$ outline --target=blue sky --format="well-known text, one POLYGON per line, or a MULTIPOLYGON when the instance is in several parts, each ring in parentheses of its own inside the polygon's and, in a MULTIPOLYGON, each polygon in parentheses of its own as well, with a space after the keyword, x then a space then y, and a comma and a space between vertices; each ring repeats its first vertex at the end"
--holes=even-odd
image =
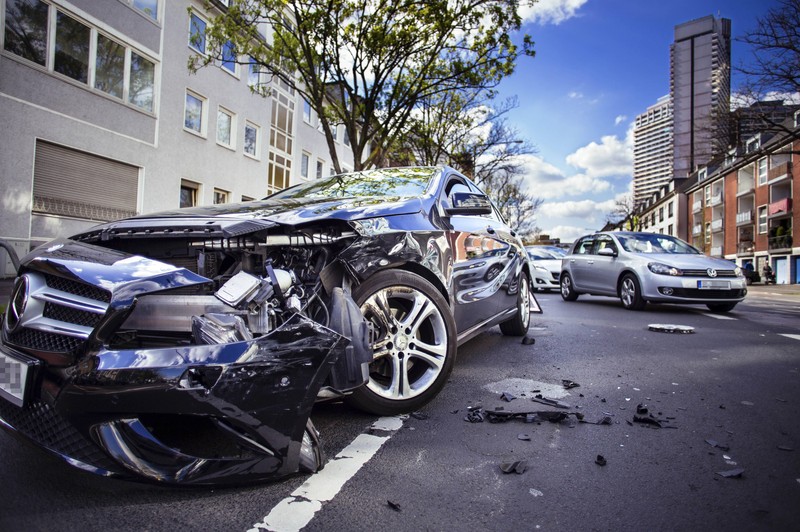
MULTIPOLYGON (((755 27, 757 17, 762 17, 777 0, 539 0, 532 10, 522 8, 527 21, 522 29, 535 40, 536 58, 521 58, 514 74, 503 81, 499 88, 501 98, 517 96, 519 106, 509 115, 509 124, 536 147, 537 152, 526 160, 526 181, 532 194, 546 200, 536 216, 536 223, 544 232, 568 242, 581 235, 601 228, 617 197, 630 191, 632 168, 631 125, 636 116, 669 92, 669 52, 675 25, 711 14, 732 20, 732 61, 734 65, 746 61, 750 51, 735 39, 755 27)), ((733 72, 732 92, 739 86, 739 76, 733 72)))

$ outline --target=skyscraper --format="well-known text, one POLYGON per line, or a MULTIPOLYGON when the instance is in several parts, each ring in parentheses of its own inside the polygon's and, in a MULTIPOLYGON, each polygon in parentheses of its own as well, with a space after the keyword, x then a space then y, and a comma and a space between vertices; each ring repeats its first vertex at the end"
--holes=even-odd
POLYGON ((636 117, 633 133, 634 137, 633 183, 634 191, 634 200, 637 205, 647 199, 654 193, 673 179, 673 117, 672 104, 669 95, 665 95, 643 113, 636 117))
POLYGON ((673 170, 674 176, 680 178, 688 176, 697 166, 705 164, 716 154, 726 150, 729 140, 727 114, 730 109, 731 20, 709 16, 677 25, 674 30, 674 42, 671 46, 670 67, 671 71, 670 92, 673 108, 673 170))

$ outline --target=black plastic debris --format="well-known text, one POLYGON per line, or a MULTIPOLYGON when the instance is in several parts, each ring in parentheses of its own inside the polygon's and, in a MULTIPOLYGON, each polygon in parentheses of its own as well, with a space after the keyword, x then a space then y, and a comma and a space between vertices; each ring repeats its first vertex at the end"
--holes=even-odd
POLYGON ((656 426, 657 428, 663 428, 662 421, 656 418, 652 414, 646 415, 641 415, 635 414, 633 418, 634 422, 643 424, 656 426))
POLYGON ((562 379, 562 385, 563 385, 565 389, 569 389, 581 386, 579 384, 571 380, 567 379, 562 379))
POLYGON ((521 343, 524 345, 531 345, 535 344, 535 338, 527 336, 523 336, 521 343))
POLYGON ((648 414, 648 410, 647 406, 640 403, 640 404, 637 405, 637 414, 642 415, 644 415, 648 414))
POLYGON ((522 461, 517 461, 505 463, 500 464, 500 468, 503 473, 507 474, 514 473, 518 474, 522 474, 526 471, 527 467, 527 461, 521 460, 522 461))
POLYGON ((387 500, 387 505, 392 509, 395 511, 400 512, 401 510, 401 506, 397 503, 390 500, 387 500))
POLYGON ((531 398, 532 401, 547 405, 552 406, 559 408, 568 409, 572 407, 568 404, 554 399, 544 397, 540 394, 537 394, 535 397, 531 398))
POLYGON ((733 470, 720 471, 716 473, 716 474, 725 478, 741 478, 745 470, 742 468, 731 469, 733 470))
POLYGON ((604 466, 607 465, 607 461, 603 455, 598 454, 595 460, 595 463, 600 466, 604 466))
POLYGON ((777 448, 778 450, 787 451, 789 452, 794 451, 794 448, 790 446, 784 445, 778 445, 777 448))
POLYGON ((509 392, 503 392, 500 398, 506 402, 510 402, 516 399, 516 396, 515 396, 509 392))
POLYGON ((602 417, 602 418, 595 422, 588 421, 583 419, 579 419, 581 423, 589 424, 602 425, 612 425, 613 423, 612 418, 607 415, 602 417))
POLYGON ((425 420, 429 419, 429 415, 426 414, 418 411, 417 411, 410 413, 410 416, 418 420, 425 420))
POLYGON ((482 407, 470 407, 467 409, 467 413, 464 419, 471 423, 480 423, 484 421, 485 418, 482 407))

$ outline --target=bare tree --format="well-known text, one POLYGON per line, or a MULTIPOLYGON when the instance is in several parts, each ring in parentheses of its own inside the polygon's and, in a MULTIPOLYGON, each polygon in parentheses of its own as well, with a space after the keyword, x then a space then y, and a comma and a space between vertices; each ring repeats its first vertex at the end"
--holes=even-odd
POLYGON ((627 230, 634 231, 639 228, 639 216, 642 211, 641 205, 635 202, 633 194, 628 193, 616 199, 614 207, 608 215, 606 219, 608 223, 621 227, 627 230))

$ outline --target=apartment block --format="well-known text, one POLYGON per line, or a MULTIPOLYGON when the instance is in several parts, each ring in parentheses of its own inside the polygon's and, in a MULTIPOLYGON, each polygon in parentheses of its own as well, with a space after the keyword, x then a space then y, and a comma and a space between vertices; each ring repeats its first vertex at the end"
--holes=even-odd
POLYGON ((644 113, 637 116, 634 125, 633 135, 634 139, 633 176, 634 202, 638 204, 646 200, 673 179, 673 118, 671 98, 667 95, 662 97, 644 113))

